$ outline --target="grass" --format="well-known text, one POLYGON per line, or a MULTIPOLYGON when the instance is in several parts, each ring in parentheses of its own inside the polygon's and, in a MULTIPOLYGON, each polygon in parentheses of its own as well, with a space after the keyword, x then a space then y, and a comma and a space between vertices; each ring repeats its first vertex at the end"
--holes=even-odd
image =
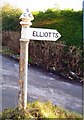
POLYGON ((32 118, 36 118, 33 120, 43 120, 48 119, 52 120, 54 118, 56 119, 57 117, 57 120, 59 120, 63 118, 66 118, 66 120, 70 119, 71 120, 82 120, 82 115, 81 115, 77 113, 71 112, 62 108, 61 108, 57 106, 51 105, 53 104, 49 101, 45 102, 36 101, 32 103, 28 103, 27 108, 24 112, 24 110, 18 110, 18 108, 12 109, 7 109, 3 111, 2 116, 2 120, 10 119, 15 120, 22 120, 32 118))
POLYGON ((10 48, 4 46, 3 48, 2 46, 2 50, 1 53, 5 55, 9 55, 13 54, 13 53, 10 48))

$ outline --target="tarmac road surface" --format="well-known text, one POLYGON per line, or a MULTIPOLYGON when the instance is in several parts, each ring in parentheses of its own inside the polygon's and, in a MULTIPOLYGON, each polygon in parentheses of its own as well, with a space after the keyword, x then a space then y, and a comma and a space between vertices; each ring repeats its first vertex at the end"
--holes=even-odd
MULTIPOLYGON (((82 85, 77 85, 66 82, 60 77, 48 72, 44 72, 44 71, 36 67, 33 67, 29 66, 28 75, 28 102, 31 102, 35 100, 39 100, 43 101, 50 100, 53 104, 61 106, 70 110, 78 112, 82 114, 82 95, 82 85)), ((2 105, 2 110, 7 108, 9 107, 13 107, 17 106, 18 98, 18 93, 19 87, 18 89, 19 71, 19 63, 16 61, 12 59, 0 55, 0 61, 2 58, 2 66, 0 63, 0 75, 2 75, 2 80, 0 80, 0 92, 1 90, 0 95, 1 93, 0 98, 1 96, 0 101, 2 99, 0 102, 2 105)), ((0 110, 1 112, 1 107, 0 110)))

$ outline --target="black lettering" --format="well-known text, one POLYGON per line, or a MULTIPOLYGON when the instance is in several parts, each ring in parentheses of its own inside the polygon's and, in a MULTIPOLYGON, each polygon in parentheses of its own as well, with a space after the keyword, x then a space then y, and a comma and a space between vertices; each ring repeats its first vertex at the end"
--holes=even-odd
POLYGON ((45 37, 48 37, 48 33, 46 31, 44 34, 45 37))
POLYGON ((23 16, 26 17, 26 13, 23 13, 23 16))
POLYGON ((36 34, 36 31, 33 31, 33 35, 35 38, 36 34))
POLYGON ((26 12, 29 12, 28 8, 27 10, 26 8, 26 12))
POLYGON ((43 37, 43 35, 41 31, 39 35, 41 36, 39 37, 43 37))
POLYGON ((55 33, 55 38, 57 38, 58 37, 58 33, 55 33))
POLYGON ((39 35, 37 31, 36 32, 36 36, 39 37, 39 35))
POLYGON ((53 33, 53 37, 55 37, 55 33, 53 33))
POLYGON ((27 15, 30 17, 32 17, 30 13, 27 15))
POLYGON ((49 38, 51 36, 51 32, 49 32, 49 38))

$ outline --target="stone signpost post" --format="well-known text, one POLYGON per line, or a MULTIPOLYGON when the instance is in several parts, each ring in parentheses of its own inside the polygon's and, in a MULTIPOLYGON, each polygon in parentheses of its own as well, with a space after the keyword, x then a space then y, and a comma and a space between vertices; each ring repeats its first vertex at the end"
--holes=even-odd
POLYGON ((26 109, 27 105, 27 78, 28 74, 27 76, 28 70, 28 49, 29 39, 38 40, 54 41, 58 40, 61 36, 59 32, 56 30, 49 29, 35 28, 31 28, 29 27, 33 24, 31 22, 34 18, 30 11, 27 9, 26 8, 26 12, 23 13, 20 17, 20 18, 22 21, 20 23, 22 27, 21 33, 20 46, 20 55, 19 70, 19 88, 18 103, 18 107, 21 111, 21 109, 26 109))
POLYGON ((27 105, 27 74, 28 70, 27 72, 28 68, 28 50, 29 38, 26 37, 27 29, 33 24, 31 22, 34 18, 31 13, 30 13, 28 9, 26 9, 26 10, 20 17, 20 18, 22 21, 20 23, 22 27, 21 33, 20 46, 20 54, 19 69, 19 94, 18 98, 19 96, 18 101, 18 108, 21 109, 26 109, 27 105))

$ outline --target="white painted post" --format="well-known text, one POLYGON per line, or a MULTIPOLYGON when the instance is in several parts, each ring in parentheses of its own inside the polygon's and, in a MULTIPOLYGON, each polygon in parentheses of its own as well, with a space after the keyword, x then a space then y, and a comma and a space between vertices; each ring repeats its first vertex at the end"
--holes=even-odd
POLYGON ((19 79, 20 77, 19 82, 19 90, 18 103, 18 107, 21 111, 21 109, 26 109, 27 105, 27 78, 28 74, 27 76, 28 70, 28 48, 29 40, 27 36, 27 29, 33 24, 31 22, 34 18, 31 13, 30 13, 28 9, 25 10, 27 11, 23 13, 20 17, 20 18, 22 21, 20 23, 22 27, 21 33, 20 46, 20 54, 19 69, 19 79))

